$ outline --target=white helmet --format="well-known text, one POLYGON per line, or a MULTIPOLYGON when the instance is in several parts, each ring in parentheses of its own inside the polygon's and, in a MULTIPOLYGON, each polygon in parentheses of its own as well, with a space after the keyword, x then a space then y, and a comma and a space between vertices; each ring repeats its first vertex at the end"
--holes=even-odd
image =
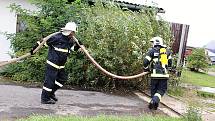
POLYGON ((62 29, 62 34, 66 36, 68 36, 72 31, 77 32, 77 24, 76 26, 75 22, 68 22, 65 26, 65 27, 60 29, 62 29))
POLYGON ((153 46, 160 45, 161 46, 165 45, 163 43, 163 39, 160 37, 154 37, 149 41, 152 42, 153 42, 153 46))

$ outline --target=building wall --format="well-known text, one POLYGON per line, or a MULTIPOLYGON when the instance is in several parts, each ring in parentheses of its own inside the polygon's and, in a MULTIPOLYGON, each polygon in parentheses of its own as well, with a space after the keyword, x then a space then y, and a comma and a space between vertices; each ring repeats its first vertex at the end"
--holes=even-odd
MULTIPOLYGON (((16 33, 16 23, 17 17, 15 13, 14 12, 10 12, 10 8, 8 8, 9 5, 13 3, 15 3, 22 6, 23 8, 32 10, 36 10, 36 7, 32 5, 28 2, 27 1, 29 0, 0 0, 0 17, 1 15, 0 23, 0 32, 16 33)), ((5 39, 7 38, 4 35, 0 34, 0 61, 4 61, 10 59, 10 57, 7 53, 11 51, 10 48, 10 41, 5 39)))

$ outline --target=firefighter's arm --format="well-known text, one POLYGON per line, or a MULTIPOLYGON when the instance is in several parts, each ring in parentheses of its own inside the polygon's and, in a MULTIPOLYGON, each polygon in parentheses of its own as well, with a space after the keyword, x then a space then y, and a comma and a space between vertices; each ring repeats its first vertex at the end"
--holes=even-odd
POLYGON ((153 53, 152 50, 150 50, 145 57, 143 61, 144 72, 145 71, 150 71, 149 68, 150 62, 152 61, 152 57, 153 53))
MULTIPOLYGON (((74 51, 81 51, 82 53, 82 50, 78 44, 76 42, 74 46, 74 51)), ((84 44, 80 41, 78 41, 80 45, 82 45, 84 44)))
MULTIPOLYGON (((73 46, 72 46, 70 50, 73 51, 83 52, 83 51, 80 46, 76 43, 75 42, 73 46)), ((83 45, 81 41, 78 41, 78 43, 82 46, 83 45)))

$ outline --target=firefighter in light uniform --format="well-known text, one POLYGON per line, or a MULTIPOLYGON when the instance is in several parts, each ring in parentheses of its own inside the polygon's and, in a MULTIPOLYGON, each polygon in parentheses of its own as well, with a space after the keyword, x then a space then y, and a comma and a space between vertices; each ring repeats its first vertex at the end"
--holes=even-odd
POLYGON ((155 44, 153 44, 153 48, 149 50, 149 51, 144 59, 144 68, 146 71, 150 71, 151 75, 151 98, 152 98, 149 104, 149 108, 152 109, 157 110, 160 101, 162 96, 164 95, 167 89, 167 81, 169 77, 168 70, 169 67, 171 67, 172 63, 171 55, 169 51, 166 49, 166 45, 163 44, 163 39, 159 37, 154 37, 149 41, 151 41, 155 44))
MULTIPOLYGON (((48 53, 48 57, 46 63, 45 80, 43 86, 41 97, 41 103, 44 104, 55 104, 56 100, 57 102, 58 100, 55 95, 55 93, 57 90, 58 89, 63 86, 63 85, 67 79, 67 75, 64 69, 64 66, 67 60, 67 57, 71 51, 71 50, 75 50, 76 52, 78 49, 82 49, 72 40, 72 38, 77 30, 77 25, 73 22, 68 22, 64 28, 61 28, 61 32, 49 38, 46 43, 49 47, 48 53)), ((32 48, 31 52, 33 55, 33 51, 40 43, 41 42, 37 42, 38 44, 32 48)))

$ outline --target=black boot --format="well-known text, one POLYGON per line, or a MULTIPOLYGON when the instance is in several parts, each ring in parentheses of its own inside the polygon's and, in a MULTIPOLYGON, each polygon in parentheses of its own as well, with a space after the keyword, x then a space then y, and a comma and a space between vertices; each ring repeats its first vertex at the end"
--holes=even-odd
POLYGON ((58 101, 58 99, 53 92, 50 97, 52 99, 55 101, 58 101))
POLYGON ((154 107, 153 102, 152 100, 151 100, 148 106, 148 107, 150 110, 154 108, 153 105, 154 107))
POLYGON ((157 96, 153 96, 152 99, 149 104, 148 108, 150 109, 157 110, 157 109, 159 105, 160 100, 159 99, 157 96))
POLYGON ((55 86, 51 93, 50 98, 54 100, 54 101, 58 101, 58 99, 55 94, 55 93, 59 88, 59 86, 55 85, 55 86))
POLYGON ((154 110, 158 110, 157 109, 159 105, 160 100, 158 96, 154 96, 153 98, 154 104, 154 110))
POLYGON ((41 98, 41 104, 55 104, 56 102, 50 98, 51 96, 51 92, 49 92, 43 89, 42 91, 41 98))

